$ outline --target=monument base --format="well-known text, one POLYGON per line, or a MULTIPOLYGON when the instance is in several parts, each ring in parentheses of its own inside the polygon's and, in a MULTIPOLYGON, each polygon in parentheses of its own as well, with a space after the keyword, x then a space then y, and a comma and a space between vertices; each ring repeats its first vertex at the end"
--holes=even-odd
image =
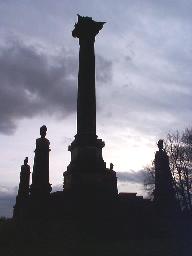
POLYGON ((113 170, 106 169, 105 173, 98 172, 98 173, 91 172, 89 173, 72 173, 68 171, 64 172, 64 191, 70 191, 77 194, 82 194, 99 197, 100 196, 105 197, 114 197, 118 195, 117 186, 117 181, 116 174, 113 170))
POLYGON ((30 195, 33 197, 40 198, 44 197, 48 197, 49 196, 51 191, 52 191, 52 188, 50 183, 44 184, 33 184, 35 183, 31 184, 30 189, 30 195))
POLYGON ((67 166, 67 171, 63 173, 64 179, 64 191, 69 191, 74 192, 77 196, 78 193, 86 195, 87 194, 96 196, 102 196, 113 197, 118 195, 117 187, 117 183, 116 172, 111 169, 106 168, 106 164, 102 156, 102 149, 105 144, 102 140, 97 138, 97 135, 87 134, 77 134, 74 140, 69 147, 69 151, 71 152, 71 161, 68 167, 67 166))

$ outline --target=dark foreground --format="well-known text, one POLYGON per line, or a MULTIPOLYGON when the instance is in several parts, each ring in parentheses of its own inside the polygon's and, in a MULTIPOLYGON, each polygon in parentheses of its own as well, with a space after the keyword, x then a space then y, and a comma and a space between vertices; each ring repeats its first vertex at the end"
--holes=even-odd
POLYGON ((120 223, 115 227, 111 225, 111 221, 100 221, 100 223, 94 220, 86 220, 84 219, 76 221, 71 219, 67 219, 64 221, 55 220, 51 222, 45 221, 35 221, 30 223, 26 223, 22 226, 17 224, 12 220, 8 219, 0 219, 0 255, 7 256, 23 255, 27 256, 42 255, 50 256, 59 255, 92 255, 90 256, 99 255, 109 255, 154 256, 190 256, 192 252, 192 227, 190 221, 186 220, 179 224, 181 226, 175 229, 175 224, 167 229, 168 223, 164 226, 161 222, 157 227, 159 231, 153 233, 154 228, 152 223, 149 233, 147 226, 140 227, 146 229, 139 232, 138 226, 134 228, 135 224, 131 223, 125 225, 119 220, 113 220, 120 223))

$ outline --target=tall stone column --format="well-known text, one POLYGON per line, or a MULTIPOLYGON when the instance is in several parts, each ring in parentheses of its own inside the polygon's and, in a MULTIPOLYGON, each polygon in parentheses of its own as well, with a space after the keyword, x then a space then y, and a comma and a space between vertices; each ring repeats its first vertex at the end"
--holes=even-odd
POLYGON ((47 196, 51 191, 51 185, 49 182, 49 154, 50 150, 49 146, 50 144, 49 140, 45 138, 47 130, 47 128, 45 125, 40 128, 40 133, 41 137, 36 140, 36 146, 35 153, 33 170, 32 177, 32 183, 30 189, 31 195, 32 197, 36 197, 47 196))
POLYGON ((105 22, 97 22, 88 17, 82 17, 78 14, 78 20, 72 33, 72 36, 79 39, 80 50, 79 51, 79 62, 78 85, 77 110, 77 132, 75 139, 69 147, 69 151, 71 152, 71 162, 68 167, 66 172, 64 172, 64 190, 89 190, 94 189, 100 191, 107 190, 113 193, 117 193, 116 175, 114 171, 109 172, 103 159, 102 154, 102 149, 104 146, 104 142, 100 139, 97 138, 96 131, 96 106, 95 83, 95 58, 94 45, 96 36, 102 28, 105 22))
POLYGON ((72 33, 73 37, 78 38, 80 47, 79 54, 79 62, 78 85, 77 110, 77 134, 76 139, 88 144, 92 141, 96 142, 96 107, 95 84, 95 54, 94 49, 95 37, 99 32, 102 28, 105 22, 94 22, 91 18, 87 17, 82 17, 78 15, 78 23, 75 24, 75 28, 72 33))
POLYGON ((79 29, 76 24, 76 28, 73 32, 73 37, 79 37, 80 50, 79 53, 79 65, 78 84, 78 88, 77 111, 77 133, 78 137, 82 137, 84 139, 95 138, 96 134, 96 108, 95 85, 95 58, 94 47, 95 35, 91 33, 91 31, 87 33, 87 35, 78 35, 79 29))

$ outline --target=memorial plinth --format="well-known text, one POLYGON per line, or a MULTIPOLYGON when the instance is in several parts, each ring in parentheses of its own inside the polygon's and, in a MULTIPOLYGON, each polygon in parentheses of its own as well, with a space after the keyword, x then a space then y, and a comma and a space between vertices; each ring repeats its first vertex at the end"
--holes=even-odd
POLYGON ((104 146, 104 142, 100 139, 97 138, 96 131, 96 106, 95 83, 95 56, 94 47, 95 37, 102 28, 105 22, 97 22, 88 17, 82 17, 78 15, 78 20, 72 33, 73 37, 78 38, 80 47, 79 54, 78 92, 77 103, 77 133, 74 140, 69 147, 69 151, 71 152, 71 162, 68 167, 66 172, 64 172, 64 190, 78 191, 92 191, 100 193, 108 193, 112 195, 117 195, 117 184, 116 173, 112 170, 107 169, 102 156, 102 149, 104 146))

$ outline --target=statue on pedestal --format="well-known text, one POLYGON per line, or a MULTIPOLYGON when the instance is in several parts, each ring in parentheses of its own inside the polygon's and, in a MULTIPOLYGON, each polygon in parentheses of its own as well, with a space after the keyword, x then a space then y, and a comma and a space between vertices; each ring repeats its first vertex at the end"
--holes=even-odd
POLYGON ((24 164, 21 166, 20 179, 18 194, 18 197, 22 197, 22 198, 24 197, 25 198, 29 196, 29 190, 30 174, 30 166, 28 164, 28 157, 26 157, 24 161, 24 164))
POLYGON ((44 124, 40 129, 40 133, 41 137, 36 140, 36 146, 35 153, 33 170, 32 177, 32 184, 30 188, 31 195, 34 196, 38 196, 49 195, 50 191, 52 190, 51 185, 49 182, 49 154, 50 150, 49 146, 50 144, 49 139, 45 138, 47 130, 47 128, 44 124))
POLYGON ((156 152, 155 157, 155 186, 154 197, 154 201, 159 207, 166 208, 165 210, 176 207, 176 201, 175 192, 173 186, 173 181, 171 171, 169 165, 169 158, 163 146, 163 140, 159 140, 157 144, 158 145, 159 151, 156 152))
POLYGON ((30 167, 28 164, 28 157, 26 157, 24 161, 24 163, 21 167, 20 177, 20 181, 19 185, 18 194, 16 198, 16 203, 14 207, 13 216, 14 218, 18 218, 21 216, 26 203, 29 197, 29 191, 30 173, 30 167))

